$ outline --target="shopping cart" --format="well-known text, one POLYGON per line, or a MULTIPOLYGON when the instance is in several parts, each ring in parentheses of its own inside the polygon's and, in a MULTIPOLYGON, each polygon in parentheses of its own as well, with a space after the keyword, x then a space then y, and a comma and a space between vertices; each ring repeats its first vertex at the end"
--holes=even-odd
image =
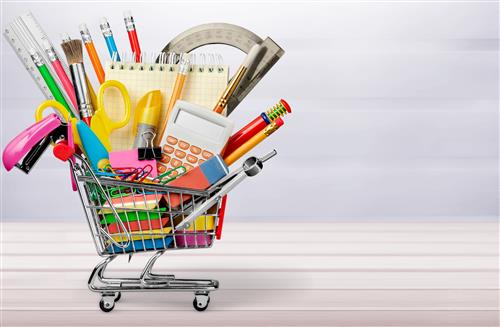
POLYGON ((217 289, 220 283, 216 280, 202 279, 178 279, 174 275, 153 273, 152 269, 157 259, 167 251, 185 249, 198 249, 211 247, 216 238, 215 231, 222 217, 222 198, 248 176, 254 176, 262 170, 264 162, 277 154, 275 150, 261 158, 251 157, 245 160, 241 168, 234 171, 208 189, 203 191, 165 186, 151 183, 122 181, 109 177, 96 176, 86 160, 76 154, 75 162, 70 161, 72 172, 77 182, 78 190, 97 253, 106 258, 95 267, 88 281, 90 291, 101 293, 100 307, 103 312, 112 311, 122 292, 141 291, 189 291, 195 294, 193 305, 196 310, 201 311, 206 309, 210 301, 209 292, 217 289), (130 278, 113 278, 104 276, 104 272, 109 263, 119 255, 127 254, 131 255, 139 252, 156 252, 148 261, 138 277, 130 278))

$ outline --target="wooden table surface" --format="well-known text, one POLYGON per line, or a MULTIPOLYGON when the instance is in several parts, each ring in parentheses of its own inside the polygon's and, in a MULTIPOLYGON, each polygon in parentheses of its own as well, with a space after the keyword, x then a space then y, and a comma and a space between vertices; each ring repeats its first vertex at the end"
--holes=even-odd
MULTIPOLYGON (((165 254, 157 263, 155 272, 173 273, 180 278, 212 278, 220 280, 220 290, 211 293, 210 307, 204 312, 196 312, 192 307, 193 293, 124 293, 112 313, 102 313, 98 307, 99 295, 89 291, 86 283, 91 270, 101 259, 97 256, 86 224, 65 222, 23 223, 2 223, 1 313, 4 326, 268 326, 498 326, 499 302, 498 223, 473 221, 430 223, 361 222, 349 223, 334 222, 290 223, 248 223, 226 222, 222 239, 209 249, 177 251, 165 254)), ((123 255, 110 265, 109 273, 118 276, 137 275, 150 255, 136 255, 129 264, 123 255)))

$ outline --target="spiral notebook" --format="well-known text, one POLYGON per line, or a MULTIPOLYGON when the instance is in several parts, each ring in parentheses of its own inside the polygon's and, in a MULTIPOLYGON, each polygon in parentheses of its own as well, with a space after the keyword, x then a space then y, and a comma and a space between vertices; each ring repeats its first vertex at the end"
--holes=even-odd
MULTIPOLYGON (((128 124, 124 127, 113 131, 110 137, 110 143, 113 151, 120 151, 132 148, 134 138, 133 129, 136 103, 147 92, 158 89, 162 94, 162 113, 159 126, 164 122, 167 107, 175 81, 178 69, 178 64, 170 64, 165 60, 161 63, 152 63, 114 62, 106 62, 105 69, 106 80, 117 80, 125 85, 130 96, 132 108, 131 118, 128 124)), ((228 66, 217 63, 212 58, 211 62, 191 65, 180 99, 212 109, 228 83, 228 66)), ((108 116, 114 120, 120 120, 123 116, 123 101, 118 90, 109 89, 105 92, 104 99, 108 116)), ((205 56, 201 55, 204 62, 205 56)))

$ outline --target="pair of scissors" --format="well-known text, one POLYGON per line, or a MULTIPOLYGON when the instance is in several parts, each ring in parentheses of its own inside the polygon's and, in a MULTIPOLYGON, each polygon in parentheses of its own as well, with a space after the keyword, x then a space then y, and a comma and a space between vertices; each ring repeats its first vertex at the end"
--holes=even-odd
POLYGON ((102 143, 108 152, 112 150, 111 148, 110 135, 113 130, 125 127, 129 123, 131 114, 131 105, 129 93, 126 88, 122 83, 115 80, 109 80, 101 84, 98 92, 97 101, 97 107, 91 119, 90 127, 102 143), (116 121, 109 118, 105 108, 104 97, 104 92, 110 88, 115 88, 119 90, 123 101, 124 108, 124 112, 121 120, 116 121))

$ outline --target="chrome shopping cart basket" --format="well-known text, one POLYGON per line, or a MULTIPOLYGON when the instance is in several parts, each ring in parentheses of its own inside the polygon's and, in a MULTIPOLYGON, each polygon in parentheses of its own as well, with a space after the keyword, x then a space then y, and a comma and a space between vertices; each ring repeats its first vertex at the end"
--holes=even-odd
POLYGON ((276 150, 261 158, 251 157, 245 160, 241 168, 235 170, 207 190, 201 191, 151 183, 122 181, 109 177, 96 176, 86 160, 75 154, 76 160, 70 162, 72 172, 77 184, 78 190, 97 253, 105 259, 96 266, 90 276, 88 284, 90 290, 101 294, 100 307, 102 311, 110 312, 121 297, 121 292, 138 291, 189 291, 195 294, 193 305, 196 310, 202 311, 207 308, 210 300, 209 293, 219 287, 218 280, 202 279, 179 279, 170 274, 154 274, 152 269, 157 259, 167 251, 186 249, 198 249, 211 247, 216 238, 215 233, 222 217, 222 198, 246 177, 258 174, 262 169, 263 163, 275 155, 276 150), (155 252, 137 277, 129 278, 119 278, 105 277, 104 272, 109 263, 119 255, 127 254, 131 255, 140 252, 155 252))

